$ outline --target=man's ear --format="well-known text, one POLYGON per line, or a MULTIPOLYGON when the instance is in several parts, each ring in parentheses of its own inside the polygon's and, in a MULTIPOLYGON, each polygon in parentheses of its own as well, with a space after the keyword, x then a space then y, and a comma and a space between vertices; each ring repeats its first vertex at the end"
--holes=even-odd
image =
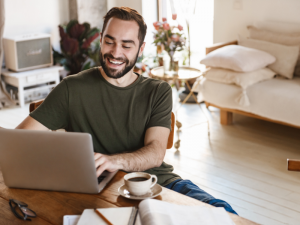
POLYGON ((143 42, 143 43, 140 48, 139 52, 139 56, 138 54, 139 58, 142 54, 145 47, 146 42, 143 42))
POLYGON ((102 32, 100 32, 100 45, 102 42, 102 32))

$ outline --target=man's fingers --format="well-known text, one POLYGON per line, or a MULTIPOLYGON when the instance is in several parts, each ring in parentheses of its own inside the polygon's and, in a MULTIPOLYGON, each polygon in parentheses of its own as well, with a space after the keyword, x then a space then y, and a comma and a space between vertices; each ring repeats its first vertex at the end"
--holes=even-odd
POLYGON ((98 178, 107 168, 107 162, 103 164, 97 169, 96 174, 98 178))
POLYGON ((106 171, 112 172, 116 171, 118 169, 116 165, 113 164, 111 160, 112 158, 109 156, 98 153, 96 153, 95 155, 94 153, 95 160, 95 164, 96 172, 97 176, 99 176, 104 172, 102 171, 108 170, 106 171))
POLYGON ((101 157, 95 160, 95 167, 97 168, 103 164, 104 164, 106 160, 105 157, 101 157))

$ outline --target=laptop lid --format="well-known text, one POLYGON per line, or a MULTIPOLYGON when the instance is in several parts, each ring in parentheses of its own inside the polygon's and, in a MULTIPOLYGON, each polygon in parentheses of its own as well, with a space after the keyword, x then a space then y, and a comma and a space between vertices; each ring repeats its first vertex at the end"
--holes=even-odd
MULTIPOLYGON (((90 134, 84 133, 39 131, 21 130, 16 130, 0 129, 0 164, 5 184, 9 187, 17 188, 36 189, 73 192, 86 193, 99 193, 100 190, 97 179, 95 165, 92 138, 90 134)), ((106 179, 102 186, 108 182, 106 179)), ((108 177, 112 178, 112 174, 108 177)))

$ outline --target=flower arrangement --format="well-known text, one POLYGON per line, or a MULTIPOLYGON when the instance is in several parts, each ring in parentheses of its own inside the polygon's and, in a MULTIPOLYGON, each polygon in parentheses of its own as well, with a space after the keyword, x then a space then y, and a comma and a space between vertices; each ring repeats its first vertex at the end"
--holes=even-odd
POLYGON ((53 56, 55 64, 57 63, 63 65, 69 74, 75 74, 83 70, 88 69, 93 66, 97 66, 100 65, 99 55, 100 53, 100 44, 99 40, 100 30, 97 28, 91 28, 89 23, 79 24, 77 20, 72 20, 66 25, 58 26, 61 39, 60 42, 61 50, 61 54, 53 49, 53 56))
POLYGON ((163 18, 163 22, 154 22, 153 24, 156 30, 156 32, 154 32, 154 42, 153 42, 155 46, 162 46, 164 50, 168 53, 171 59, 171 63, 174 59, 173 56, 176 51, 181 51, 183 50, 185 45, 186 39, 181 31, 184 29, 181 25, 175 26, 170 26, 166 18, 163 18))

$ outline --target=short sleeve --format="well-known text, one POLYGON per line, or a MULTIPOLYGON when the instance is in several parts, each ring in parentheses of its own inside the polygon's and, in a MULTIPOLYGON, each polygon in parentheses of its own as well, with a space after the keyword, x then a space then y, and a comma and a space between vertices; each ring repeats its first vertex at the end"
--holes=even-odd
POLYGON ((50 93, 46 98, 42 104, 30 114, 30 116, 48 128, 52 130, 62 129, 67 127, 69 118, 68 111, 68 89, 67 84, 65 80, 64 80, 56 86, 50 93))
POLYGON ((151 127, 155 127, 157 126, 169 128, 171 131, 171 122, 172 102, 172 90, 169 84, 165 82, 161 82, 163 83, 160 83, 157 89, 153 104, 152 105, 151 114, 150 119, 147 125, 147 129, 151 127))

